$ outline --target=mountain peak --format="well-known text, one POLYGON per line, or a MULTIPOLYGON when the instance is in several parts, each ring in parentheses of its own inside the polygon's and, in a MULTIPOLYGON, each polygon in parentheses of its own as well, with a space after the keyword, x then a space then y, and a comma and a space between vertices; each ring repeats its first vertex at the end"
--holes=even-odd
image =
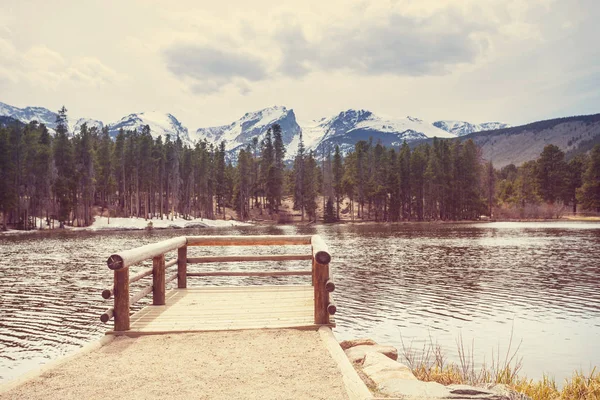
POLYGON ((192 139, 190 140, 187 128, 182 125, 176 117, 169 113, 164 113, 156 111, 145 111, 147 112, 131 113, 115 123, 110 125, 109 130, 110 135, 115 137, 121 129, 126 130, 136 130, 141 131, 144 126, 148 125, 153 138, 160 136, 165 137, 168 135, 179 137, 185 144, 193 145, 192 139))
POLYGON ((226 150, 231 151, 250 143, 255 136, 261 139, 266 131, 274 124, 279 124, 282 129, 284 144, 289 145, 296 134, 299 134, 300 128, 296 120, 293 110, 285 107, 286 106, 274 106, 246 113, 239 119, 227 125, 203 128, 198 129, 195 133, 195 140, 199 141, 205 139, 210 142, 217 143, 224 141, 226 142, 226 150))

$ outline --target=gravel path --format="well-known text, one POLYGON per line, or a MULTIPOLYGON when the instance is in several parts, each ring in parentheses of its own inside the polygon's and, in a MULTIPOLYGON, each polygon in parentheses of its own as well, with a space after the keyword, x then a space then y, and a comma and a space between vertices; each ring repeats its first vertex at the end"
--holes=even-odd
POLYGON ((100 399, 115 398, 140 399, 347 399, 341 373, 321 341, 318 332, 293 330, 248 330, 246 331, 147 336, 136 338, 119 337, 104 347, 72 359, 9 391, 0 395, 0 399, 100 399))

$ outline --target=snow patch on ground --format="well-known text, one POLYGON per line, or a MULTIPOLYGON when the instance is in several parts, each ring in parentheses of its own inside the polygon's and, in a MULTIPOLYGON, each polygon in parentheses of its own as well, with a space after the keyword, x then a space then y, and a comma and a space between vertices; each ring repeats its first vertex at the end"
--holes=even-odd
MULTIPOLYGON (((253 224, 232 220, 214 220, 197 218, 189 220, 177 218, 172 221, 166 218, 162 220, 158 219, 128 218, 115 218, 95 217, 95 221, 89 227, 77 227, 65 226, 64 230, 81 231, 121 230, 140 230, 147 229, 151 221, 153 229, 184 228, 222 228, 236 226, 249 226, 253 224)), ((47 226, 45 219, 41 220, 43 228, 40 231, 40 219, 36 217, 36 229, 32 230, 16 230, 12 229, 3 232, 0 230, 0 234, 18 234, 45 231, 60 231, 60 224, 57 220, 52 221, 54 224, 54 230, 47 226)))
POLYGON ((133 230, 146 229, 152 222, 152 228, 156 229, 173 228, 219 227, 244 226, 252 225, 251 224, 233 220, 214 220, 198 218, 189 220, 178 218, 172 221, 169 219, 150 219, 146 220, 142 218, 115 218, 97 217, 91 226, 81 229, 94 230, 112 230, 129 229, 133 230))

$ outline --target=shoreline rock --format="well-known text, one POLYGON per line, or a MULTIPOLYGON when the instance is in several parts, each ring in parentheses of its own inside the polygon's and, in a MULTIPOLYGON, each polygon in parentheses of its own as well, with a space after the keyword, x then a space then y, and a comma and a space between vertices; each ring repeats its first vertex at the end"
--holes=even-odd
POLYGON ((495 400, 531 400, 526 396, 512 390, 507 385, 497 384, 490 384, 483 387, 478 387, 467 385, 454 384, 446 386, 436 382, 427 382, 418 380, 409 367, 397 361, 398 357, 398 350, 392 346, 380 345, 370 339, 357 339, 341 342, 340 345, 368 387, 382 395, 397 398, 417 400, 434 399, 495 400))

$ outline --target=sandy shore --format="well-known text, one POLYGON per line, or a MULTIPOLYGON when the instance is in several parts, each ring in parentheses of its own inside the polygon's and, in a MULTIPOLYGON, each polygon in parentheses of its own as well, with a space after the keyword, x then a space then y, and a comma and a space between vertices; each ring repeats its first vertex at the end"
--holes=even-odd
POLYGON ((103 347, 70 360, 0 395, 0 399, 98 399, 115 398, 140 399, 348 399, 341 373, 325 347, 317 332, 293 330, 249 330, 245 331, 147 336, 136 338, 119 337, 103 347))

